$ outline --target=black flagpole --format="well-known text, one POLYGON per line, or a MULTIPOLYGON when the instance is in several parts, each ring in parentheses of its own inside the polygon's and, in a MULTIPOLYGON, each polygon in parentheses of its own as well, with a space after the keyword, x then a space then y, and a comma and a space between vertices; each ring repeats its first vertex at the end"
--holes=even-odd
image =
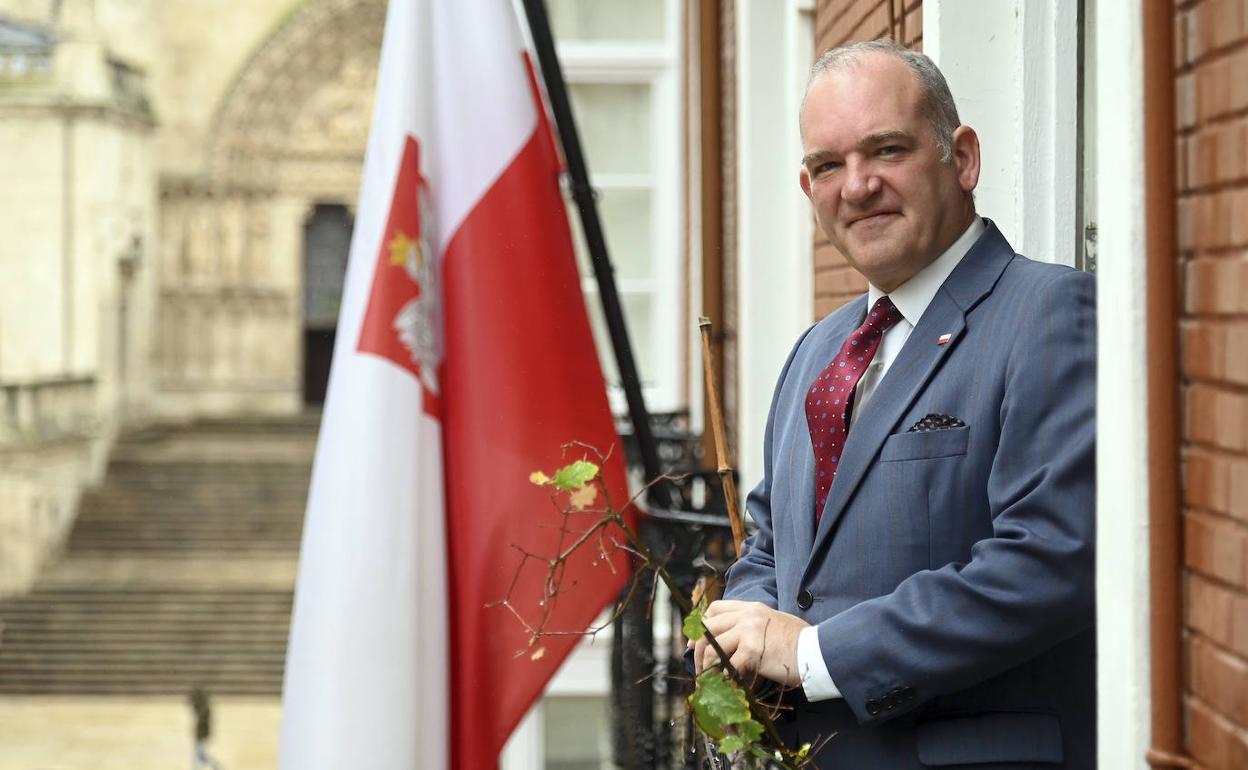
POLYGON ((633 355, 596 204, 596 194, 589 182, 587 169, 543 0, 522 0, 528 24, 570 177, 572 195, 577 207, 598 286, 605 318, 647 481, 657 479, 661 473, 658 454, 633 355))

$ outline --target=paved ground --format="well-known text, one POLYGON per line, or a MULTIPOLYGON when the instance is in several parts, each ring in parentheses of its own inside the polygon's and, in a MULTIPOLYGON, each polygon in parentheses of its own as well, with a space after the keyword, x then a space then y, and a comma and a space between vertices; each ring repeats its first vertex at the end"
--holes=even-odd
MULTIPOLYGON (((172 698, 0 696, 0 770, 187 770, 191 765, 193 743, 191 711, 184 700, 172 698)), ((280 701, 275 698, 222 698, 213 701, 213 735, 208 748, 224 770, 273 770, 277 765, 277 748, 280 725, 280 701)))

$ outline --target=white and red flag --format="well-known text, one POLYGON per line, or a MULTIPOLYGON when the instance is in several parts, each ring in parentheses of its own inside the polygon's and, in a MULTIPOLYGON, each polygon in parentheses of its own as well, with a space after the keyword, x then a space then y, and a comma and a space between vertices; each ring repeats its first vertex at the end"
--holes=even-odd
MULTIPOLYGON (((558 159, 527 63, 510 0, 405 0, 389 4, 374 111, 328 390, 308 502, 284 685, 280 764, 282 770, 492 769, 508 736, 578 640, 574 635, 546 638, 542 657, 517 656, 530 639, 506 609, 485 606, 508 596, 535 619, 545 569, 525 569, 513 589, 522 549, 554 554, 560 518, 545 489, 528 483, 530 471, 563 465, 560 444, 575 439, 608 450, 617 440, 586 316, 558 179, 558 159)), ((570 560, 549 629, 585 629, 626 578, 586 553, 570 560)), ((626 498, 619 448, 604 474, 616 502, 626 498)))

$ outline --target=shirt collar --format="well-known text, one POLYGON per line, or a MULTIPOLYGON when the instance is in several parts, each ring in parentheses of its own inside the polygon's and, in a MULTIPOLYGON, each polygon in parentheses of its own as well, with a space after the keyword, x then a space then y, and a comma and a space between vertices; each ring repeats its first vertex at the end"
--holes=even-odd
MULTIPOLYGON (((975 216, 972 222, 960 237, 934 261, 887 295, 904 318, 913 328, 918 322, 937 292, 954 269, 987 227, 979 216, 975 216)), ((873 307, 876 301, 887 293, 873 285, 869 285, 867 308, 873 307)))

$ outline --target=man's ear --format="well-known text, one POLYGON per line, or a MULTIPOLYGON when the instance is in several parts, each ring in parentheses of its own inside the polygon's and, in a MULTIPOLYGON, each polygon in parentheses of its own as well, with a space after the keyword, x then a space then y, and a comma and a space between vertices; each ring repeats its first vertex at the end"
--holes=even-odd
POLYGON ((951 161, 956 169, 960 188, 967 193, 972 192, 978 184, 981 165, 980 146, 976 132, 970 126, 962 125, 955 130, 952 137, 952 156, 951 161))
POLYGON ((800 165, 799 169, 799 183, 802 190, 808 199, 811 199, 811 185, 809 173, 805 165, 800 165))

